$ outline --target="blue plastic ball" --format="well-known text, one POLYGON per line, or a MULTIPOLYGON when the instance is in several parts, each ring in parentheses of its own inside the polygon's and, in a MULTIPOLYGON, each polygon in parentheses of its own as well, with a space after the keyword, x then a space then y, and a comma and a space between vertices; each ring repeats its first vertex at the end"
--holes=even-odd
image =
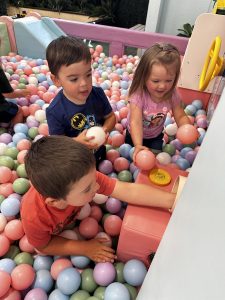
POLYGON ((194 105, 197 109, 201 109, 203 106, 202 101, 197 99, 192 101, 192 105, 194 105))
POLYGON ((36 272, 36 276, 35 279, 33 283, 33 288, 40 288, 47 292, 47 293, 52 289, 53 285, 54 282, 52 277, 49 271, 47 270, 41 269, 43 270, 39 270, 36 272))
POLYGON ((81 281, 81 277, 79 272, 74 268, 67 268, 60 272, 57 278, 57 286, 62 293, 66 295, 69 295, 77 291, 80 285, 81 281))
POLYGON ((69 300, 69 297, 61 292, 59 289, 56 289, 52 291, 48 298, 48 300, 69 300))
POLYGON ((185 158, 185 156, 188 152, 194 150, 190 147, 184 147, 180 152, 180 156, 184 158, 185 158))
POLYGON ((135 259, 132 259, 125 263, 123 271, 125 281, 129 284, 133 286, 140 286, 143 282, 147 272, 147 269, 143 262, 139 260, 135 259))
POLYGON ((2 258, 4 259, 0 259, 0 271, 4 271, 10 274, 11 274, 12 270, 16 267, 16 263, 14 262, 15 261, 9 258, 2 258))
POLYGON ((27 138, 26 134, 22 133, 23 132, 17 132, 19 133, 15 133, 12 138, 13 142, 17 145, 18 142, 23 139, 27 139, 27 138))
POLYGON ((133 147, 129 144, 125 143, 126 144, 122 144, 119 148, 119 152, 121 156, 125 158, 130 159, 130 151, 132 148, 133 147))
POLYGON ((85 268, 89 265, 90 261, 90 259, 88 257, 84 256, 71 256, 71 261, 74 266, 81 269, 85 268))
POLYGON ((14 127, 14 132, 17 133, 24 133, 26 135, 28 133, 28 129, 29 129, 27 125, 22 123, 17 123, 14 127))
POLYGON ((130 300, 130 295, 128 289, 123 284, 118 282, 113 282, 115 283, 112 283, 106 288, 104 296, 104 300, 130 300))
POLYGON ((6 217, 16 216, 19 213, 20 209, 20 202, 17 198, 9 197, 11 198, 6 198, 1 204, 1 210, 2 214, 6 217))
POLYGON ((51 268, 52 262, 53 264, 53 260, 51 256, 45 256, 39 255, 37 256, 36 256, 34 260, 33 267, 35 270, 36 271, 45 269, 46 270, 50 270, 51 268))
POLYGON ((179 167, 180 169, 185 170, 189 168, 190 166, 190 165, 189 161, 181 157, 182 158, 179 158, 176 162, 176 163, 179 167))

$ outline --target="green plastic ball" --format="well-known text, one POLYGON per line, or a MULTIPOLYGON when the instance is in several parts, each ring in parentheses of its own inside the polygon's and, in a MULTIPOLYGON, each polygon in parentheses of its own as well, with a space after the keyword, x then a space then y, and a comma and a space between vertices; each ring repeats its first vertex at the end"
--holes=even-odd
POLYGON ((26 87, 27 86, 23 83, 19 83, 17 86, 18 89, 25 89, 26 87))
POLYGON ((94 293, 94 296, 98 298, 96 299, 103 300, 104 300, 104 296, 106 288, 107 287, 101 287, 101 286, 97 288, 94 293))
POLYGON ((11 169, 11 171, 14 167, 14 160, 9 156, 2 155, 1 157, 0 155, 0 166, 5 166, 11 169))
POLYGON ((97 287, 98 286, 94 279, 93 274, 93 269, 89 268, 86 268, 81 274, 81 289, 86 291, 90 293, 93 293, 97 287))
POLYGON ((2 128, 1 126, 0 131, 0 135, 7 132, 6 128, 2 128))
POLYGON ((90 294, 86 291, 82 290, 78 290, 78 291, 71 295, 70 300, 87 300, 90 296, 90 294))
POLYGON ((29 128, 28 132, 28 136, 32 139, 33 139, 39 134, 38 129, 39 128, 34 127, 30 127, 32 128, 29 128))
POLYGON ((112 145, 108 144, 106 144, 106 152, 110 151, 109 150, 113 149, 112 145))
POLYGON ((90 296, 92 297, 87 298, 87 300, 98 300, 100 299, 94 296, 90 296))
POLYGON ((125 263, 119 262, 118 262, 114 264, 116 271, 116 277, 115 281, 122 283, 126 282, 125 281, 123 274, 124 264, 125 263))
POLYGON ((28 83, 27 79, 23 77, 22 76, 19 80, 19 83, 26 84, 28 83))
POLYGON ((22 252, 18 254, 17 254, 14 259, 14 260, 16 264, 17 265, 24 264, 28 264, 32 266, 33 266, 33 262, 34 260, 31 254, 26 252, 22 252))
POLYGON ((131 172, 127 170, 124 170, 118 173, 118 178, 120 181, 127 182, 132 182, 132 178, 133 180, 131 172))
POLYGON ((18 161, 16 160, 14 160, 14 168, 12 169, 17 170, 18 166, 20 165, 18 161))
POLYGON ((27 173, 25 168, 25 164, 21 164, 17 167, 16 171, 18 176, 22 178, 27 178, 27 173))
POLYGON ((9 249, 5 255, 4 254, 3 258, 8 258, 13 259, 17 256, 16 255, 20 253, 19 247, 15 246, 16 245, 11 245, 9 249))
POLYGON ((137 289, 134 287, 126 283, 123 285, 125 285, 129 292, 130 296, 130 300, 135 300, 137 296, 138 292, 137 294, 137 289))
POLYGON ((15 147, 8 147, 10 148, 6 148, 5 152, 4 150, 4 155, 11 157, 14 161, 16 159, 19 152, 19 150, 15 147))
POLYGON ((0 195, 0 206, 1 204, 5 198, 3 195, 0 195))
POLYGON ((15 192, 19 194, 23 194, 27 192, 30 186, 29 180, 25 178, 17 178, 13 183, 13 188, 14 192, 15 192))
POLYGON ((171 156, 173 156, 175 154, 176 150, 175 146, 171 144, 165 144, 167 145, 163 146, 163 151, 167 153, 171 156))

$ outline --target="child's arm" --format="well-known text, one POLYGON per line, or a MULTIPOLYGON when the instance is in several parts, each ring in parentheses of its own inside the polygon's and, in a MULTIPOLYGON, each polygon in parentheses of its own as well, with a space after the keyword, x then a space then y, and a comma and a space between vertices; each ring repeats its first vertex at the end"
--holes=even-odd
POLYGON ((116 118, 114 112, 112 112, 105 117, 105 121, 103 125, 103 128, 106 133, 110 132, 111 131, 112 131, 115 126, 116 122, 116 118))
POLYGON ((128 203, 131 204, 156 207, 170 209, 173 205, 175 198, 175 194, 158 189, 153 187, 149 185, 134 183, 129 183, 120 181, 116 181, 116 184, 114 189, 112 193, 112 196, 128 203))
POLYGON ((131 103, 130 106, 130 132, 133 143, 135 147, 135 149, 133 155, 133 160, 135 163, 135 159, 138 152, 145 149, 149 149, 147 147, 143 146, 143 133, 142 114, 142 110, 136 105, 131 103))
POLYGON ((59 236, 53 236, 49 243, 45 247, 37 248, 37 250, 47 255, 58 255, 62 256, 75 255, 80 255, 89 257, 92 260, 96 262, 114 262, 116 256, 113 249, 109 247, 104 245, 105 239, 94 239, 86 241, 76 240, 67 239, 59 236))
POLYGON ((30 90, 26 89, 17 89, 9 93, 3 93, 3 96, 7 98, 13 98, 26 97, 31 94, 30 90))
POLYGON ((191 123, 188 117, 185 113, 183 107, 180 105, 178 105, 173 108, 173 112, 174 118, 178 127, 179 127, 186 124, 191 124, 191 123))

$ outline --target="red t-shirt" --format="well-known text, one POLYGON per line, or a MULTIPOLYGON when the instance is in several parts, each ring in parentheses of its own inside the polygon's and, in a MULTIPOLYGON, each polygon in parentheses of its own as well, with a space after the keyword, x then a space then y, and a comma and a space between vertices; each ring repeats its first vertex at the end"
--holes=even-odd
MULTIPOLYGON (((37 248, 42 247, 48 244, 51 239, 51 235, 58 235, 64 230, 66 226, 74 222, 79 211, 80 211, 81 207, 69 206, 63 210, 53 207, 46 205, 44 197, 32 186, 29 190, 24 196, 22 200, 21 208, 20 213, 23 226, 25 233, 30 244, 37 248)), ((101 186, 97 192, 100 194, 111 195, 114 189, 116 182, 116 180, 109 177, 97 171, 97 183, 101 186)))

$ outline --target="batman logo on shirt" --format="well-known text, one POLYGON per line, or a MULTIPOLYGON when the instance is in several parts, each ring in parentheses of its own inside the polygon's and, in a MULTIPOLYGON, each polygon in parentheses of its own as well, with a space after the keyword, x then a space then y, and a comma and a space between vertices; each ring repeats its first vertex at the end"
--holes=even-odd
POLYGON ((78 113, 74 115, 71 119, 71 125, 74 129, 81 130, 83 129, 85 125, 87 120, 85 116, 85 115, 82 114, 82 113, 78 113))

